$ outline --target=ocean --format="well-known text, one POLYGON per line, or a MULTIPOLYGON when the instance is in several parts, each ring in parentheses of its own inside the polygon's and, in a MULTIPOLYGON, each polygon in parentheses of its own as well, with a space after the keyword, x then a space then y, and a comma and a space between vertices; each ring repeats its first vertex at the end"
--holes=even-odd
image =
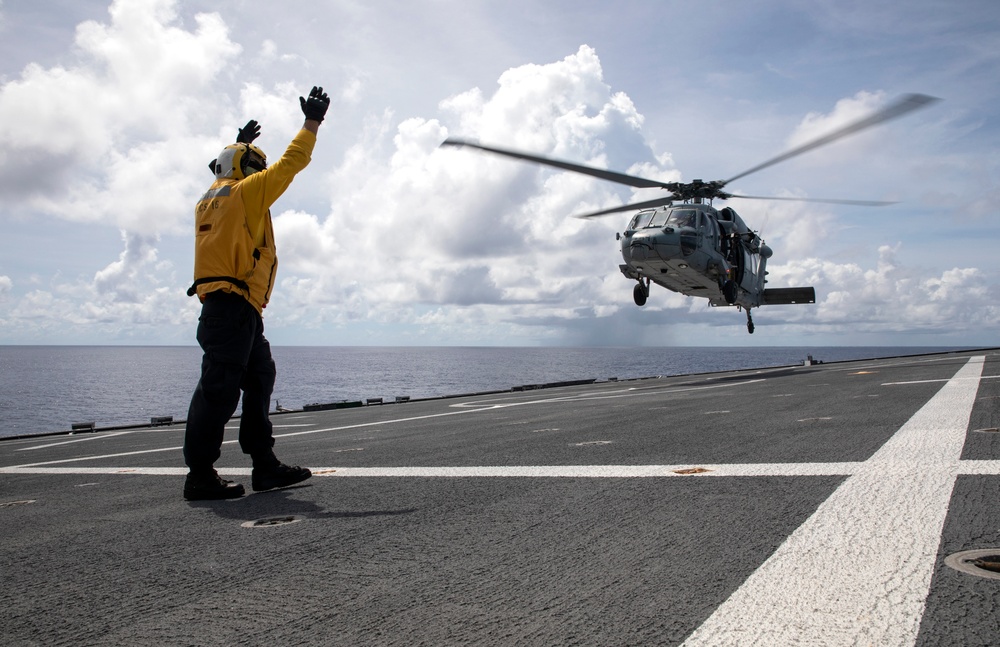
MULTIPOLYGON (((758 348, 678 347, 631 348, 394 347, 271 347, 278 372, 271 408, 299 409, 308 404, 380 398, 389 403, 402 395, 414 399, 509 389, 515 386, 587 379, 624 379, 801 364, 810 355, 818 361, 829 362, 959 350, 945 347, 770 347, 758 348)), ((200 374, 201 350, 197 347, 67 346, 0 346, 0 437, 67 431, 76 422, 94 422, 97 428, 149 423, 152 417, 171 416, 177 421, 186 418, 189 401, 200 374)))

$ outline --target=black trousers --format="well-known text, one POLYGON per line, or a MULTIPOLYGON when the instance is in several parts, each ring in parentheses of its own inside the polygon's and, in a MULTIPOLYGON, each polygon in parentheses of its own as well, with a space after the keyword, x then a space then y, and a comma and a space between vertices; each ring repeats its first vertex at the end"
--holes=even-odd
POLYGON ((272 426, 268 413, 276 375, 276 370, 268 342, 263 335, 263 321, 256 309, 239 294, 217 291, 205 296, 196 337, 204 352, 200 379, 192 398, 188 414, 184 446, 184 455, 187 466, 194 471, 210 469, 220 456, 225 426, 235 412, 242 390, 243 404, 239 430, 239 441, 242 451, 254 457, 256 464, 274 463, 272 426))

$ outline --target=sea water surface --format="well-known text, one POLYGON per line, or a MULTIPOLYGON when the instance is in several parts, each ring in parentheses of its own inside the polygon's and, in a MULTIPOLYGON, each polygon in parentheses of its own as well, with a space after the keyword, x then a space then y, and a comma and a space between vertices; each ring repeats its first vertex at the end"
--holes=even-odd
MULTIPOLYGON (((801 364, 810 355, 818 361, 828 362, 959 350, 951 347, 788 347, 734 348, 702 347, 606 348, 416 347, 271 347, 279 371, 270 408, 300 409, 307 404, 382 398, 388 402, 401 395, 413 399, 502 390, 522 385, 586 379, 605 380, 699 373, 801 364)), ((76 422, 94 422, 98 428, 149 423, 152 417, 171 416, 176 420, 185 419, 190 398, 200 375, 201 349, 194 347, 61 346, 0 346, 0 437, 66 431, 76 422)))

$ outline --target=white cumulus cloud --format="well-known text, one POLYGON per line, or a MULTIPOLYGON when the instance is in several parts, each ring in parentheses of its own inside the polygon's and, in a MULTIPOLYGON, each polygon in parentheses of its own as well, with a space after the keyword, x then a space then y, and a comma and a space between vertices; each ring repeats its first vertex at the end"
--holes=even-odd
POLYGON ((191 171, 207 163, 216 133, 202 133, 205 115, 222 112, 211 84, 242 49, 231 41, 219 14, 198 14, 193 32, 179 24, 176 2, 169 0, 116 0, 109 8, 110 22, 85 21, 76 28, 77 61, 73 65, 46 68, 30 63, 18 78, 0 86, 0 134, 5 144, 0 150, 0 186, 6 198, 53 217, 119 226, 142 233, 178 232, 189 211, 189 200, 202 180, 191 171))
POLYGON ((612 313, 623 298, 631 299, 630 285, 622 278, 616 290, 604 287, 607 273, 617 273, 615 220, 583 222, 569 216, 620 202, 629 195, 614 184, 461 150, 438 148, 446 136, 455 135, 607 167, 612 156, 622 165, 645 159, 644 172, 664 174, 641 134, 642 117, 628 98, 605 83, 597 53, 586 45, 557 63, 518 67, 501 74, 496 92, 488 95, 476 89, 442 100, 437 118, 405 118, 392 130, 390 113, 372 121, 331 177, 330 213, 321 218, 297 212, 279 214, 275 223, 284 277, 295 274, 276 290, 274 311, 281 312, 280 302, 309 303, 319 318, 326 307, 352 311, 357 317, 407 316, 401 305, 413 306, 412 317, 420 317, 421 307, 520 306, 521 310, 490 311, 488 316, 519 320, 547 313, 553 320, 578 318, 575 307, 597 305, 612 313), (370 151, 386 151, 381 160, 370 151))

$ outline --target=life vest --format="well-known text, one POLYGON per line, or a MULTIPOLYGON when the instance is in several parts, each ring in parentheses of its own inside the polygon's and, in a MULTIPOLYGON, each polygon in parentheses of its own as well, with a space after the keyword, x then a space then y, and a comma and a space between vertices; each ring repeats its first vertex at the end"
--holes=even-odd
POLYGON ((195 254, 194 283, 188 291, 189 296, 197 293, 202 302, 208 293, 219 290, 240 293, 260 312, 266 307, 272 291, 277 264, 273 229, 269 209, 260 222, 261 232, 251 232, 248 225, 240 181, 224 178, 216 181, 197 203, 195 210, 195 254), (255 244, 262 234, 263 246, 255 244))

